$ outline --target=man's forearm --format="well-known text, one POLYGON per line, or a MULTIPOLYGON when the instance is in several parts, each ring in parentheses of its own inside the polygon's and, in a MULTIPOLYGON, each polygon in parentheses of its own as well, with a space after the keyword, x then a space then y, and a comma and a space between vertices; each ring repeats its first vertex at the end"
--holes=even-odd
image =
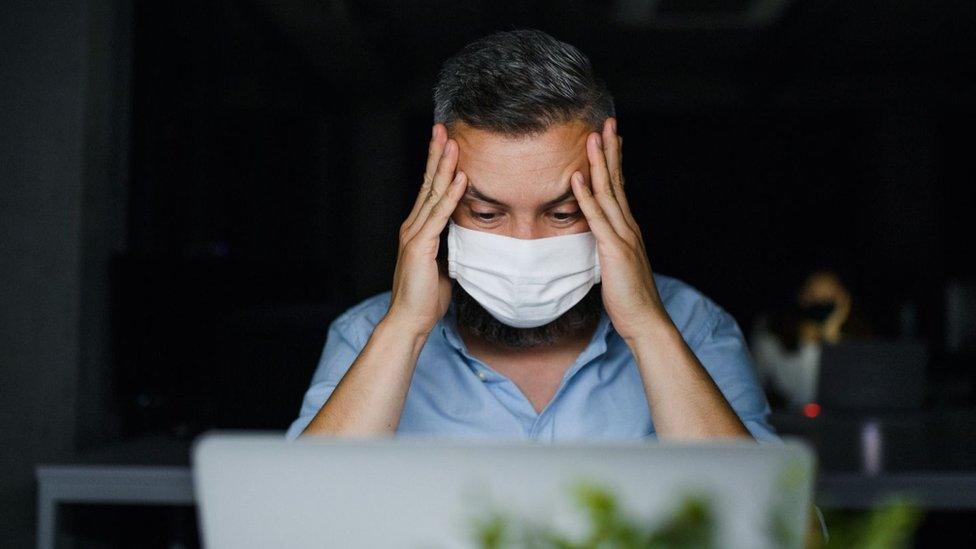
POLYGON ((627 341, 636 359, 652 415, 655 430, 659 438, 680 439, 698 439, 716 437, 752 437, 742 423, 706 370, 684 341, 678 329, 668 320, 662 320, 653 323, 637 337, 627 341))
POLYGON ((393 435, 396 431, 419 354, 426 340, 426 336, 415 336, 410 329, 391 317, 385 317, 374 329, 366 345, 335 388, 333 392, 302 434, 357 436, 393 435))

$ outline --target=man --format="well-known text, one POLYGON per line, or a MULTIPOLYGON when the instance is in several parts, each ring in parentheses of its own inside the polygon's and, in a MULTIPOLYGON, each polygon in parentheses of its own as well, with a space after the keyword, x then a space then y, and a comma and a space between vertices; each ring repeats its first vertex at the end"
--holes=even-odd
POLYGON ((769 410, 743 336, 734 319, 718 305, 682 281, 652 273, 641 232, 628 205, 622 172, 622 148, 612 98, 582 52, 538 30, 496 33, 468 45, 444 64, 435 91, 435 119, 423 183, 412 210, 402 225, 392 291, 373 296, 347 311, 331 324, 321 361, 288 436, 317 435, 363 436, 417 434, 469 437, 505 437, 547 440, 582 438, 630 438, 695 439, 731 437, 777 440, 767 420, 769 410))

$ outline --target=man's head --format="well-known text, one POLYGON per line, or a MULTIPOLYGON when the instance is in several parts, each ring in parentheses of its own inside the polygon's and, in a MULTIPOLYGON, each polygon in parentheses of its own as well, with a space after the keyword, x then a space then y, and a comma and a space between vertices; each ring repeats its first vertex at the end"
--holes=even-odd
MULTIPOLYGON (((498 32, 473 42, 444 63, 435 92, 435 122, 443 123, 459 147, 458 168, 468 176, 467 192, 451 217, 461 227, 522 239, 532 239, 586 232, 589 228, 570 189, 569 177, 577 170, 590 177, 585 143, 589 132, 600 132, 607 117, 615 116, 613 100, 603 83, 595 76, 588 59, 574 47, 536 30, 498 32)), ((460 324, 483 338, 512 347, 524 347, 552 342, 591 323, 600 315, 599 286, 595 286, 582 301, 551 323, 535 328, 513 328, 496 320, 455 282, 454 292, 460 324)))

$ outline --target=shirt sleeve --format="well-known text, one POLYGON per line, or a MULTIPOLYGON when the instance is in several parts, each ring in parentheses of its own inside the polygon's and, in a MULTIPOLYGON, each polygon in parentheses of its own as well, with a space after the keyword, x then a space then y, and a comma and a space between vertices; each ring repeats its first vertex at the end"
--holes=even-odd
POLYGON ((303 398, 298 418, 294 420, 286 432, 286 439, 293 440, 301 434, 331 395, 338 383, 358 356, 366 342, 359 342, 360 338, 351 337, 347 317, 341 316, 332 322, 328 330, 324 349, 310 384, 303 398))
POLYGON ((704 296, 703 301, 697 308, 705 317, 702 327, 688 344, 708 372, 744 425, 758 442, 781 442, 769 420, 771 410, 758 378, 755 364, 741 330, 734 318, 722 308, 704 296))

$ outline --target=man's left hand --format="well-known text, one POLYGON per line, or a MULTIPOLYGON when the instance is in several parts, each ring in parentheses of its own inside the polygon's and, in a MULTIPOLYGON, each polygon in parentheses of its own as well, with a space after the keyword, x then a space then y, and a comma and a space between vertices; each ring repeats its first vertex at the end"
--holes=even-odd
POLYGON ((586 144, 589 163, 590 183, 586 183, 582 173, 578 171, 571 176, 572 189, 591 230, 595 235, 601 268, 603 302, 617 332, 629 343, 642 332, 671 323, 656 287, 640 229, 630 211, 624 189, 624 179, 622 171, 622 139, 616 132, 616 118, 606 118, 602 133, 592 132, 588 135, 586 144))

